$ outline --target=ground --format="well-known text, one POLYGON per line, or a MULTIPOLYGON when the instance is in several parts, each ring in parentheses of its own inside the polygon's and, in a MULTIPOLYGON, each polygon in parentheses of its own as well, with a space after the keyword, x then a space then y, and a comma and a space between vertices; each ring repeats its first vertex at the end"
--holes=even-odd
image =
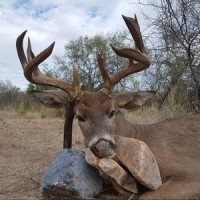
MULTIPOLYGON (((1 182, 0 187, 0 200, 10 200, 14 199, 19 200, 28 199, 32 200, 41 198, 40 193, 40 181, 45 170, 51 162, 58 151, 62 148, 63 142, 63 128, 64 120, 60 118, 47 119, 43 119, 36 116, 34 114, 23 117, 18 116, 15 112, 0 111, 0 160, 1 158, 0 167, 0 178, 1 182)), ((82 148, 82 136, 75 120, 73 139, 75 148, 82 148)))

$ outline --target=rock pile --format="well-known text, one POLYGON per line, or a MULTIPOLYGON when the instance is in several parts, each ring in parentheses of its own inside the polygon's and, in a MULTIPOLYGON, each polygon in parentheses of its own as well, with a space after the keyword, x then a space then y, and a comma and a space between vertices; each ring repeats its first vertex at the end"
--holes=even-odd
POLYGON ((95 156, 89 149, 86 149, 85 154, 85 158, 88 163, 94 167, 98 169, 102 177, 110 181, 118 192, 122 194, 127 194, 129 193, 138 194, 138 182, 150 190, 156 190, 162 184, 161 179, 159 168, 155 158, 151 151, 145 143, 139 140, 135 139, 118 136, 116 136, 115 140, 117 148, 116 149, 116 155, 112 158, 104 158, 100 159, 95 156))

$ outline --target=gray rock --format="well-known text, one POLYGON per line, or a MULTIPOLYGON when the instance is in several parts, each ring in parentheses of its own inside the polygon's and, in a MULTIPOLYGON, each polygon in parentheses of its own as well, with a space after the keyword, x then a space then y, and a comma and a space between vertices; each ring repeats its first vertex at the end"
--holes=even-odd
POLYGON ((55 157, 55 158, 45 173, 42 179, 41 184, 42 193, 44 198, 50 197, 54 199, 63 199, 68 197, 91 198, 96 196, 100 194, 102 190, 103 185, 102 180, 99 175, 96 169, 86 163, 83 152, 77 150, 69 149, 62 149, 55 157))

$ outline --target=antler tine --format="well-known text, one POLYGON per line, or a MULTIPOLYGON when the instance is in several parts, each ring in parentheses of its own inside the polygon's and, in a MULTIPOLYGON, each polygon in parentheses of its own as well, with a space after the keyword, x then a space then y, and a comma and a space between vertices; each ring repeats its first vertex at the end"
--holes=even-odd
MULTIPOLYGON (((35 56, 32 50, 31 42, 29 37, 28 36, 28 41, 27 52, 27 56, 28 62, 32 62, 30 61, 32 60, 36 57, 35 56)), ((32 81, 33 82, 34 82, 33 75, 38 76, 36 75, 41 76, 43 76, 41 72, 38 67, 39 66, 35 66, 33 71, 32 74, 34 74, 30 77, 32 81)))
POLYGON ((33 58, 35 58, 35 56, 33 52, 32 53, 32 48, 30 39, 28 36, 28 40, 27 53, 27 58, 29 63, 33 58))
POLYGON ((27 80, 34 84, 45 85, 53 86, 61 89, 69 93, 70 97, 74 97, 71 99, 77 98, 74 94, 74 85, 72 84, 68 84, 65 82, 61 80, 54 79, 45 75, 39 70, 38 65, 51 55, 55 43, 54 41, 51 45, 36 56, 34 54, 32 51, 30 39, 28 41, 28 45, 27 52, 28 62, 23 49, 23 40, 25 35, 27 31, 24 31, 17 39, 16 44, 18 56, 24 70, 24 74, 27 80))
POLYGON ((72 85, 75 87, 78 87, 79 89, 80 84, 79 80, 79 76, 78 71, 75 65, 73 67, 73 81, 72 85))
POLYGON ((141 62, 145 62, 148 64, 150 64, 150 62, 147 56, 147 54, 144 45, 138 22, 136 15, 135 14, 135 18, 125 17, 127 16, 122 16, 134 40, 136 46, 136 50, 127 48, 120 48, 122 49, 117 48, 112 45, 111 46, 113 50, 114 50, 116 54, 122 57, 123 57, 127 58, 132 59, 135 61, 141 62))
POLYGON ((20 61, 23 68, 24 69, 27 64, 28 63, 24 52, 23 45, 23 40, 25 35, 27 31, 26 29, 23 33, 21 33, 17 39, 16 43, 18 56, 20 61))
MULTIPOLYGON (((27 58, 29 63, 33 58, 34 60, 35 56, 32 50, 31 42, 29 37, 28 36, 28 40, 27 53, 27 58)), ((35 66, 35 68, 33 72, 33 74, 38 75, 36 74, 41 74, 40 70, 39 70, 38 66, 35 66)), ((30 77, 32 80, 33 83, 35 81, 31 78, 33 77, 30 77)))
POLYGON ((110 78, 107 71, 105 67, 103 56, 102 50, 99 50, 97 58, 98 63, 100 72, 103 80, 105 84, 110 84, 110 78))
POLYGON ((131 34, 133 39, 134 39, 136 47, 143 53, 146 54, 146 52, 143 41, 142 36, 140 31, 140 27, 136 16, 135 14, 134 18, 127 17, 123 15, 122 16, 131 34))
POLYGON ((139 25, 137 19, 137 17, 133 18, 122 16, 131 34, 134 41, 135 41, 136 49, 124 48, 117 48, 112 45, 111 46, 115 53, 119 56, 124 57, 129 59, 129 65, 125 66, 119 71, 112 75, 109 79, 109 84, 104 81, 103 86, 103 88, 108 88, 112 93, 112 90, 117 83, 123 78, 129 75, 143 70, 149 67, 150 65, 150 61, 146 53, 146 52, 142 38, 139 25))

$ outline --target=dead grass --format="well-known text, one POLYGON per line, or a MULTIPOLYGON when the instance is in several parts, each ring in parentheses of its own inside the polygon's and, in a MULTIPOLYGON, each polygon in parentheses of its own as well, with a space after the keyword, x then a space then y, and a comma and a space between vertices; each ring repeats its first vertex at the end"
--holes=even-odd
POLYGON ((167 118, 176 118, 176 117, 192 115, 192 112, 189 111, 185 109, 186 108, 181 105, 175 104, 166 104, 168 105, 164 105, 161 109, 158 109, 156 105, 146 106, 143 107, 133 112, 125 112, 125 115, 126 119, 137 124, 151 124, 156 122, 161 121, 167 118))

